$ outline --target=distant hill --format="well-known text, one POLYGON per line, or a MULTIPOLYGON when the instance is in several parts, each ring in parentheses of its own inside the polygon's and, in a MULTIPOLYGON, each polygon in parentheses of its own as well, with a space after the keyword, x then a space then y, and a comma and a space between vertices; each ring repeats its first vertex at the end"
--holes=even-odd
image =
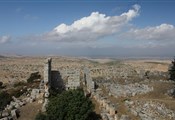
POLYGON ((24 57, 21 55, 15 54, 11 54, 9 53, 7 54, 0 54, 0 58, 4 58, 15 57, 24 57))
POLYGON ((0 58, 7 58, 4 56, 0 55, 0 58))

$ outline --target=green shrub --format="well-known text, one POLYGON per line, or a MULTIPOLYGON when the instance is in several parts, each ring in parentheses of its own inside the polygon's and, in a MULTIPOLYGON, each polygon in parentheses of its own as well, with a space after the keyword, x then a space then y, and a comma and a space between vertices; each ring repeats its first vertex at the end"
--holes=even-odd
POLYGON ((7 87, 2 83, 4 82, 0 82, 0 89, 3 89, 7 87))
POLYGON ((3 83, 4 82, 0 82, 0 89, 2 87, 3 83))
POLYGON ((35 120, 49 120, 46 115, 40 112, 36 115, 35 120))
POLYGON ((27 84, 24 82, 18 82, 13 85, 14 87, 25 86, 27 84))
POLYGON ((34 72, 36 73, 31 73, 30 77, 27 79, 28 84, 29 83, 32 83, 34 80, 39 79, 41 78, 41 74, 40 76, 39 72, 34 72))
POLYGON ((48 105, 46 109, 46 113, 38 113, 35 119, 36 120, 100 120, 101 117, 94 112, 93 113, 94 106, 91 101, 88 97, 85 97, 83 90, 79 89, 75 90, 73 90, 65 91, 61 93, 57 93, 57 95, 55 90, 52 90, 53 94, 50 96, 48 105))
POLYGON ((87 120, 92 112, 93 112, 94 107, 92 103, 89 98, 85 97, 84 94, 83 90, 71 90, 69 91, 64 91, 63 93, 59 94, 55 97, 53 97, 49 99, 49 103, 47 109, 47 115, 49 119, 50 120, 87 120))
POLYGON ((19 89, 21 88, 13 90, 10 94, 12 96, 14 96, 18 98, 19 97, 24 93, 27 92, 27 88, 23 89, 19 89))
POLYGON ((3 110, 6 105, 9 104, 12 99, 11 97, 7 92, 3 91, 1 92, 0 93, 0 110, 3 110))

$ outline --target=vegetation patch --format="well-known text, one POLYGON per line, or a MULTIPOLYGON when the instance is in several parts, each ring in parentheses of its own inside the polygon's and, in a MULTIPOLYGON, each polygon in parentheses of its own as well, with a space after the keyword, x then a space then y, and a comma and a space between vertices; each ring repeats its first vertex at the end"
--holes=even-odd
POLYGON ((116 61, 111 61, 103 64, 107 65, 112 66, 114 65, 118 65, 122 63, 121 62, 120 60, 114 60, 116 61))
POLYGON ((164 65, 168 65, 168 63, 158 62, 144 62, 144 63, 157 64, 164 65))
POLYGON ((20 82, 22 81, 18 82, 13 85, 14 87, 18 87, 27 85, 27 83, 25 82, 20 82))
POLYGON ((34 72, 36 73, 31 73, 30 77, 27 79, 28 84, 29 83, 32 83, 34 80, 39 79, 41 78, 41 74, 40 76, 39 72, 34 72))
POLYGON ((73 90, 65 91, 60 94, 58 94, 55 96, 51 96, 49 99, 49 101, 47 109, 46 114, 40 113, 37 115, 35 120, 99 120, 95 117, 94 117, 95 115, 93 111, 94 110, 94 106, 91 101, 88 97, 85 97, 83 90, 79 89, 77 90, 73 90))
POLYGON ((12 99, 11 95, 4 91, 0 91, 0 110, 3 110, 6 105, 9 104, 12 99))

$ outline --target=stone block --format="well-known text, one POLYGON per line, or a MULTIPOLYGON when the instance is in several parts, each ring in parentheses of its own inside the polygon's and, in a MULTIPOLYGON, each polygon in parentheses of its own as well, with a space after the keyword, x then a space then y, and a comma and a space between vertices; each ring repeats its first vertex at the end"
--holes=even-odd
POLYGON ((18 116, 18 114, 17 109, 15 109, 11 111, 11 115, 13 119, 13 120, 17 120, 18 116))

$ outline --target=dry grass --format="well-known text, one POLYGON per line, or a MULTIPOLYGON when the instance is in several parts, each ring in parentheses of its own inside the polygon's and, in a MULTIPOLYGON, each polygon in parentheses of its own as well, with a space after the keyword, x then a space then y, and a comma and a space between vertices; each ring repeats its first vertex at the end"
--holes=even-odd
POLYGON ((166 72, 168 71, 168 67, 171 62, 170 60, 128 60, 124 62, 126 63, 124 64, 128 64, 137 69, 143 69, 151 71, 161 71, 166 72))
POLYGON ((34 120, 36 115, 37 115, 37 113, 41 110, 42 104, 41 104, 36 101, 32 103, 29 103, 26 105, 20 108, 20 116, 18 120, 34 120))

